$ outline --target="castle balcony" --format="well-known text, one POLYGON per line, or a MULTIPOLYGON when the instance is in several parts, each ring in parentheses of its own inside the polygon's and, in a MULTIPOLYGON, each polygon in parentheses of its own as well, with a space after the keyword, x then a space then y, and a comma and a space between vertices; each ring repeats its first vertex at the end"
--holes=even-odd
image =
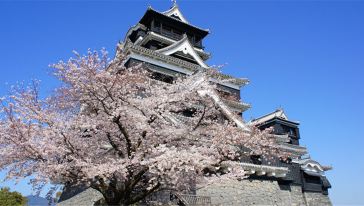
POLYGON ((159 27, 152 27, 151 31, 155 32, 162 35, 172 39, 173 40, 178 41, 182 39, 183 37, 183 35, 182 34, 178 34, 164 29, 162 29, 159 27))
MULTIPOLYGON (((166 29, 162 27, 158 27, 152 26, 150 30, 156 33, 171 39, 177 41, 181 40, 183 37, 183 33, 179 31, 178 32, 168 28, 169 29, 166 29)), ((193 45, 194 46, 200 49, 204 50, 204 48, 201 40, 196 41, 196 37, 194 36, 188 36, 189 40, 193 45)), ((165 25, 164 27, 166 27, 165 25)))

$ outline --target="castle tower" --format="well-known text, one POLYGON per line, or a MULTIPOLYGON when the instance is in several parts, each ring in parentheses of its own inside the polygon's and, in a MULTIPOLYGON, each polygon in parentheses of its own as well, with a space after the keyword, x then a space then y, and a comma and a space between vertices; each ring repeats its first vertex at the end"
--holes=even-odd
MULTIPOLYGON (((245 159, 241 160, 241 166, 251 177, 240 181, 221 182, 196 190, 193 195, 187 194, 175 198, 183 199, 183 205, 207 205, 249 205, 331 205, 328 195, 328 190, 331 186, 325 175, 326 171, 332 167, 324 166, 308 157, 307 149, 299 144, 300 138, 299 123, 288 119, 284 110, 280 109, 253 120, 249 124, 255 125, 260 129, 273 128, 273 132, 280 149, 291 153, 289 162, 277 159, 269 160, 259 156, 250 156, 245 159)), ((211 55, 203 47, 203 40, 209 34, 209 30, 195 26, 188 21, 174 0, 172 8, 162 13, 149 7, 137 24, 129 29, 124 38, 118 45, 116 59, 121 55, 126 56, 124 63, 127 67, 142 63, 149 70, 153 73, 153 78, 172 84, 174 78, 179 75, 191 75, 197 71, 211 69, 207 62, 211 55)), ((209 80, 216 83, 219 94, 232 111, 241 114, 251 106, 241 102, 240 89, 250 81, 246 79, 240 79, 227 75, 217 74, 209 80)), ((63 206, 74 205, 91 205, 101 197, 97 192, 84 188, 66 188, 63 200, 59 205, 63 206)), ((170 193, 163 195, 169 199, 170 193)))
MULTIPOLYGON (((211 69, 206 62, 210 57, 210 53, 206 52, 203 45, 203 39, 209 34, 209 30, 200 28, 191 24, 183 15, 175 1, 169 10, 162 12, 156 11, 150 6, 137 24, 129 29, 124 39, 118 46, 116 58, 121 52, 128 57, 124 65, 131 66, 143 62, 148 69, 153 72, 155 78, 167 82, 172 82, 177 75, 190 75, 199 70, 211 69)), ((218 91, 224 99, 224 102, 236 113, 241 114, 251 106, 240 101, 240 88, 248 83, 248 79, 235 78, 229 75, 217 74, 217 76, 211 77, 211 81, 217 84, 218 91)))
MULTIPOLYGON (((275 136, 279 144, 280 149, 286 151, 291 154, 289 163, 278 160, 267 160, 261 157, 253 156, 241 161, 242 168, 250 174, 249 180, 221 185, 214 185, 210 188, 206 188, 195 192, 199 195, 211 198, 212 204, 225 204, 235 198, 241 199, 243 205, 260 204, 295 205, 309 205, 317 203, 325 205, 331 204, 327 194, 331 186, 323 173, 331 167, 323 166, 307 157, 308 153, 306 148, 299 145, 300 136, 299 131, 299 123, 289 120, 283 110, 280 109, 249 122, 262 130, 272 126, 275 136), (268 196, 271 192, 276 193, 275 197, 268 196), (237 194, 236 187, 242 189, 237 194), (231 191, 225 188, 235 188, 231 191)), ((129 29, 123 41, 118 45, 118 53, 122 52, 127 55, 126 66, 143 62, 149 70, 155 72, 155 77, 163 81, 171 82, 176 75, 189 75, 198 70, 211 69, 206 62, 211 56, 204 48, 203 43, 204 38, 209 34, 209 30, 198 27, 190 23, 182 13, 175 1, 169 10, 162 12, 157 11, 149 7, 138 23, 129 29)), ((241 114, 251 106, 242 102, 240 95, 240 88, 248 83, 248 79, 240 79, 222 74, 210 80, 216 82, 221 96, 225 97, 225 103, 234 111, 241 114), (231 80, 228 82, 217 81, 224 78, 231 80)))

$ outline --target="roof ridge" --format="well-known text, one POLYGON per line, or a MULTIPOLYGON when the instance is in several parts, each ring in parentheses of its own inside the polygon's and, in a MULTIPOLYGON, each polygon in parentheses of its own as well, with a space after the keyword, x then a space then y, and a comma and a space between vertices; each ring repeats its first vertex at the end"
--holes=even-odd
POLYGON ((165 14, 164 13, 152 8, 152 6, 148 6, 148 10, 150 10, 156 12, 169 18, 171 18, 178 21, 182 23, 190 26, 199 30, 206 31, 204 32, 210 33, 210 30, 208 29, 204 29, 194 25, 188 22, 185 22, 176 18, 174 18, 165 14))
POLYGON ((264 115, 257 118, 255 118, 251 121, 255 121, 263 118, 278 112, 280 111, 284 112, 282 113, 285 114, 284 110, 280 108, 279 108, 274 111, 264 115))

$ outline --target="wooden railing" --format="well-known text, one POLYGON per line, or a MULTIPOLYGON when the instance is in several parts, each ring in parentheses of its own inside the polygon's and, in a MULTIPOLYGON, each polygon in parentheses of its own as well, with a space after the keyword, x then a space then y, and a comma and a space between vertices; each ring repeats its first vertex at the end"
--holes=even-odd
MULTIPOLYGON (((162 35, 170 38, 176 41, 178 41, 182 39, 184 35, 176 33, 175 32, 166 30, 160 27, 152 27, 151 30, 152 31, 162 35)), ((201 48, 199 49, 204 49, 204 47, 202 45, 202 41, 196 42, 190 38, 189 37, 190 42, 196 47, 201 48)))

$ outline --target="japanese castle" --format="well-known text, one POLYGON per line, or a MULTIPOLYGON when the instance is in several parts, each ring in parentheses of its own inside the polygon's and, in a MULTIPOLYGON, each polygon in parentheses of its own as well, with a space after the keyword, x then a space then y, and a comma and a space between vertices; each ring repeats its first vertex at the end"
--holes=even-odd
MULTIPOLYGON (((259 156, 249 156, 241 162, 242 168, 250 174, 250 178, 242 180, 215 184, 196 191, 192 194, 167 195, 168 198, 179 198, 179 205, 332 205, 328 196, 328 190, 331 186, 325 175, 326 171, 332 168, 328 166, 324 166, 310 158, 306 148, 300 145, 299 123, 289 119, 282 108, 246 123, 254 125, 263 130, 269 127, 273 127, 274 134, 282 150, 287 151, 291 154, 289 162, 275 161, 269 161, 259 156)), ((189 75, 199 70, 211 68, 206 62, 210 57, 210 53, 204 50, 203 39, 209 34, 209 30, 198 27, 189 22, 182 13, 175 1, 169 10, 161 12, 149 7, 138 23, 129 29, 124 39, 118 45, 115 59, 126 54, 125 66, 130 66, 142 63, 153 73, 156 79, 171 83, 177 75, 189 75)), ((239 90, 248 83, 247 79, 236 78, 223 74, 210 80, 217 84, 218 91, 225 103, 231 110, 242 116, 243 112, 250 108, 250 104, 242 103, 239 90), (230 81, 219 81, 222 79, 230 79, 230 81)), ((102 196, 97 191, 90 189, 74 190, 65 188, 58 205, 94 205, 102 196)))

